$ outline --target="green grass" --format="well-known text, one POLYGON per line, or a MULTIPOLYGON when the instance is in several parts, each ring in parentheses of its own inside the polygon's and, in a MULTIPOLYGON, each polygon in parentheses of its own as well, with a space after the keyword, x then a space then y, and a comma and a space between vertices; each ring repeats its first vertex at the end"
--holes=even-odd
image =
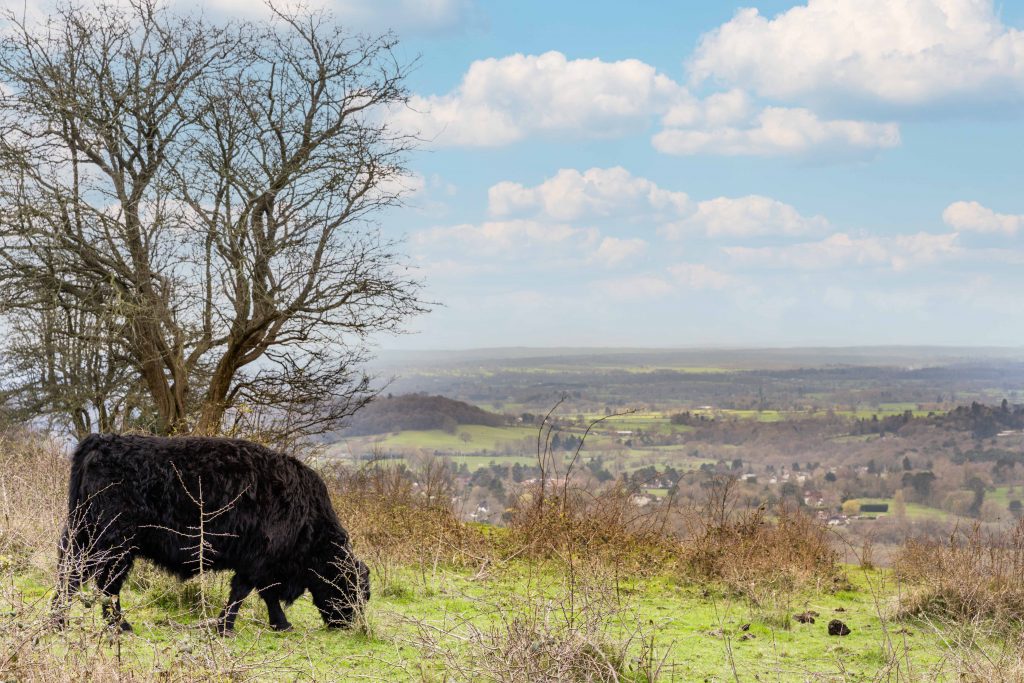
MULTIPOLYGON (((940 509, 915 503, 905 503, 906 515, 908 519, 917 520, 925 520, 929 519, 943 521, 951 517, 950 513, 940 509)), ((885 513, 863 513, 867 515, 882 515, 891 516, 895 515, 895 510, 893 498, 861 498, 856 500, 861 504, 889 504, 889 511, 885 513)))
POLYGON ((423 449, 454 453, 474 454, 484 451, 498 451, 521 444, 524 439, 536 438, 536 429, 529 427, 494 427, 479 425, 460 425, 453 434, 440 430, 406 431, 356 440, 352 442, 378 444, 385 449, 423 449), (463 434, 468 435, 469 439, 464 441, 463 434))
MULTIPOLYGON (((428 631, 446 648, 466 648, 467 623, 481 629, 501 631, 503 621, 495 606, 525 610, 528 604, 543 604, 560 580, 551 569, 522 562, 488 573, 430 567, 392 570, 383 587, 379 574, 365 632, 326 631, 307 596, 287 609, 295 632, 279 634, 265 631, 265 610, 254 595, 242 607, 235 637, 227 639, 208 638, 196 625, 197 616, 150 591, 126 588, 121 597, 136 634, 120 639, 120 656, 128 668, 151 673, 155 662, 170 657, 186 658, 223 648, 242 665, 258 665, 259 679, 345 680, 362 678, 396 680, 444 680, 437 663, 426 658, 418 634, 428 631)), ((834 594, 810 592, 766 600, 759 605, 662 576, 642 581, 624 580, 617 590, 626 609, 609 624, 605 637, 615 639, 639 627, 652 640, 657 658, 665 657, 664 680, 695 681, 755 680, 790 681, 819 680, 870 681, 888 663, 890 647, 906 648, 906 658, 918 674, 938 666, 945 652, 941 634, 911 623, 908 633, 892 634, 903 626, 889 622, 887 614, 896 589, 888 572, 848 569, 855 589, 834 594), (853 630, 845 639, 827 636, 827 622, 838 616, 853 630), (820 614, 816 624, 796 624, 789 617, 812 608, 820 614)), ((59 650, 77 639, 76 633, 100 631, 98 610, 77 606, 69 633, 42 635, 36 646, 59 650)), ((36 571, 17 575, 14 585, 25 599, 45 611, 48 578, 36 571)), ((215 613, 224 597, 224 579, 219 579, 210 599, 215 613)), ((112 653, 115 646, 102 638, 92 645, 112 653)), ((7 606, 0 601, 0 627, 7 606)))
POLYGON ((792 417, 804 414, 796 412, 787 412, 775 410, 726 410, 721 412, 726 416, 740 419, 755 420, 761 422, 778 422, 782 421, 788 417, 792 417))
MULTIPOLYGON (((364 437, 354 437, 332 447, 331 452, 342 457, 351 452, 363 453, 375 448, 398 453, 420 450, 454 456, 488 457, 504 454, 526 457, 534 456, 537 427, 533 425, 493 427, 478 425, 460 425, 453 433, 437 430, 414 430, 364 437)), ((696 430, 692 426, 672 424, 670 417, 676 410, 632 413, 603 419, 587 436, 588 452, 621 449, 625 440, 636 437, 638 432, 659 436, 687 433, 696 430), (616 434, 620 431, 634 432, 630 435, 616 434)), ((797 419, 807 419, 827 415, 823 410, 793 411, 767 410, 699 409, 690 412, 717 419, 737 419, 773 423, 797 419)), ((877 406, 860 406, 854 411, 836 411, 840 416, 863 418, 900 414, 906 409, 913 409, 913 403, 890 403, 877 406)), ((562 431, 581 436, 589 424, 605 416, 598 413, 583 414, 583 422, 576 421, 576 413, 557 416, 563 423, 562 431)), ((871 435, 835 437, 836 441, 870 440, 871 435)), ((470 466, 475 469, 481 462, 474 460, 470 466)), ((635 446, 627 450, 651 450, 635 446)), ((677 446, 665 446, 666 450, 677 449, 677 446)))
POLYGON ((1024 486, 1016 485, 1012 494, 1009 486, 1000 486, 991 491, 986 492, 985 500, 994 502, 1000 505, 1007 510, 1010 500, 1020 500, 1024 501, 1024 486))

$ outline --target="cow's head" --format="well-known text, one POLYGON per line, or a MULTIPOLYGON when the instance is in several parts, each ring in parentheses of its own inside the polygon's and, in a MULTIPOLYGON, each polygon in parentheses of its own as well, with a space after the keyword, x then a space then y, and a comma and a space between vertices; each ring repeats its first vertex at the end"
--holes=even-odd
POLYGON ((334 547, 334 552, 315 574, 310 587, 314 603, 320 612, 325 624, 330 628, 351 628, 370 597, 370 575, 368 566, 354 555, 349 544, 336 543, 334 547))

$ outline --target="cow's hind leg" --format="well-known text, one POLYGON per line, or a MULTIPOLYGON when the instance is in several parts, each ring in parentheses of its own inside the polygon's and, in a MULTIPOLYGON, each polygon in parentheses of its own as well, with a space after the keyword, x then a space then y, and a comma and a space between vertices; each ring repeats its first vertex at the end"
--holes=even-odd
POLYGON ((227 603, 218 620, 218 631, 223 635, 233 630, 235 621, 242 601, 246 598, 253 589, 251 582, 244 578, 239 573, 235 573, 231 580, 230 589, 230 595, 227 603))
POLYGON ((96 577, 97 587, 104 597, 102 609, 103 616, 111 626, 126 632, 132 631, 132 627, 123 617, 120 598, 120 591, 135 558, 129 553, 125 552, 106 560, 98 569, 96 577))
POLYGON ((265 602, 267 607, 270 626, 274 631, 286 631, 291 630, 292 626, 288 621, 281 606, 280 599, 280 592, 274 587, 258 590, 260 596, 265 602))

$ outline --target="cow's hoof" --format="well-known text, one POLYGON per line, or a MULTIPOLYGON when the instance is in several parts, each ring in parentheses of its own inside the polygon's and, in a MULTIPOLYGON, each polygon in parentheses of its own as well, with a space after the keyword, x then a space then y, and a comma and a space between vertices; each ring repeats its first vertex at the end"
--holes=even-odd
POLYGON ((293 630, 292 624, 286 622, 285 623, 275 624, 270 625, 271 629, 278 632, 289 632, 293 630))
POLYGON ((120 620, 116 622, 112 622, 108 624, 109 628, 114 631, 119 631, 122 633, 129 633, 133 632, 133 628, 126 620, 120 620))
POLYGON ((206 630, 214 630, 220 636, 224 636, 232 630, 232 626, 227 625, 224 621, 217 619, 212 619, 199 623, 199 627, 206 630))

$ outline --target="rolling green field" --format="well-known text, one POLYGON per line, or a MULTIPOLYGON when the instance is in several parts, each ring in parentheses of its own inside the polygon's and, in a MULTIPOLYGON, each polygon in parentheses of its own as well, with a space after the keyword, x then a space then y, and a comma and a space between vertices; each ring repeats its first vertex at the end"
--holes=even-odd
POLYGON ((480 425, 460 425, 453 434, 442 430, 411 430, 349 439, 352 447, 365 448, 376 445, 385 449, 418 449, 435 450, 451 453, 476 454, 486 451, 493 452, 525 444, 524 440, 536 439, 537 432, 535 428, 515 426, 495 427, 480 425))
MULTIPOLYGON (((437 430, 409 430, 369 436, 353 437, 333 446, 329 451, 334 455, 368 452, 374 448, 390 452, 421 450, 456 456, 519 455, 527 456, 535 453, 538 427, 534 425, 513 425, 498 427, 475 425, 460 425, 452 432, 437 430)), ((625 448, 624 442, 642 434, 667 436, 692 432, 695 427, 671 423, 672 411, 654 412, 637 412, 606 417, 600 414, 559 415, 563 432, 582 436, 588 426, 594 423, 587 442, 595 450, 625 448)), ((726 409, 693 409, 691 413, 721 420, 749 420, 772 423, 795 419, 805 419, 826 415, 824 411, 733 410, 726 409)), ((881 417, 900 414, 905 410, 913 410, 915 415, 923 413, 910 404, 882 404, 876 407, 860 407, 856 410, 835 411, 839 416, 869 418, 874 415, 881 417)), ((835 440, 868 440, 869 436, 839 436, 835 440)))
MULTIPOLYGON (((594 430, 598 432, 619 431, 642 431, 650 433, 661 434, 684 433, 693 431, 693 427, 671 423, 670 415, 662 413, 634 413, 620 416, 611 416, 594 425, 594 430)), ((584 417, 586 423, 600 419, 601 415, 588 415, 584 417)), ((585 429, 586 425, 576 424, 577 429, 585 429)))
MULTIPOLYGON (((953 516, 944 510, 915 503, 905 503, 906 515, 908 519, 917 520, 924 520, 928 519, 942 521, 949 519, 953 516)), ((861 504, 889 504, 889 511, 886 513, 863 513, 868 515, 879 514, 883 514, 887 516, 892 516, 895 514, 894 507, 894 501, 890 498, 860 498, 856 500, 861 504)))
POLYGON ((985 500, 994 502, 1007 509, 1011 500, 1020 500, 1024 501, 1024 487, 1016 486, 1011 494, 1009 486, 1000 486, 991 491, 986 492, 985 500))
MULTIPOLYGON (((622 680, 642 681, 654 669, 663 681, 794 681, 955 680, 948 669, 948 635, 927 624, 891 621, 897 589, 888 573, 848 567, 851 589, 833 593, 803 593, 760 604, 694 587, 669 576, 605 584, 605 602, 579 588, 574 608, 568 608, 564 575, 525 561, 483 573, 434 567, 389 569, 385 577, 375 574, 376 588, 364 627, 353 631, 326 631, 307 596, 287 610, 295 630, 286 634, 266 631, 265 610, 253 596, 244 604, 233 638, 210 636, 195 608, 196 594, 167 579, 123 591, 123 606, 136 631, 113 640, 103 635, 98 609, 75 608, 68 632, 38 634, 34 646, 75 657, 74 643, 89 643, 87 650, 120 660, 121 667, 146 677, 162 677, 172 661, 201 668, 211 678, 265 680, 367 680, 412 681, 475 680, 490 666, 502 666, 493 656, 530 627, 538 630, 533 648, 542 652, 582 633, 609 656, 620 649, 628 655, 618 666, 622 680), (828 636, 826 626, 832 618, 841 618, 853 632, 847 637, 828 636), (790 617, 809 610, 819 613, 815 624, 799 624, 790 617)), ((0 595, 17 595, 17 604, 0 604, 0 623, 15 611, 22 621, 47 608, 48 577, 36 571, 24 571, 0 595)), ((214 614, 226 594, 223 576, 213 580, 208 599, 214 614)))

